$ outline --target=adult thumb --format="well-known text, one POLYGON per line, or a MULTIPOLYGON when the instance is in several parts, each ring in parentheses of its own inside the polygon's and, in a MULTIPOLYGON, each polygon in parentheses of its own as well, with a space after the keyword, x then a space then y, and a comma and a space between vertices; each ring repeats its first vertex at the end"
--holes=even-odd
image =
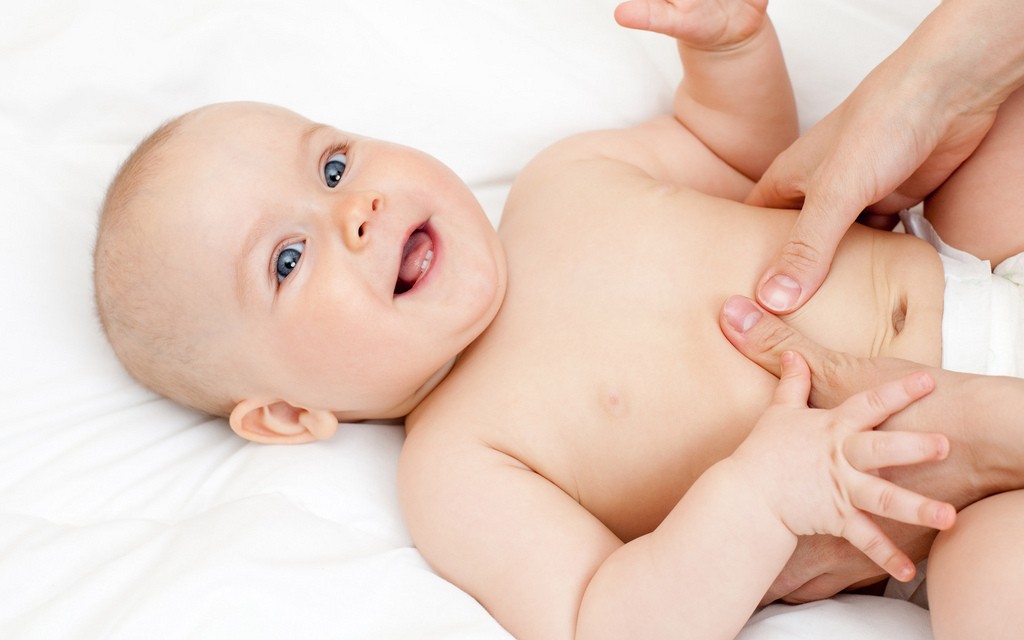
POLYGON ((785 244, 769 265, 758 282, 756 293, 758 302, 775 314, 791 313, 800 307, 815 294, 827 275, 838 244, 852 222, 823 214, 809 200, 798 217, 785 244))
POLYGON ((805 359, 820 358, 824 349, 808 339, 784 322, 770 313, 766 313, 751 300, 742 296, 732 296, 724 303, 720 315, 720 326, 723 333, 732 345, 743 355, 777 377, 782 377, 782 355, 788 351, 795 351, 805 359))

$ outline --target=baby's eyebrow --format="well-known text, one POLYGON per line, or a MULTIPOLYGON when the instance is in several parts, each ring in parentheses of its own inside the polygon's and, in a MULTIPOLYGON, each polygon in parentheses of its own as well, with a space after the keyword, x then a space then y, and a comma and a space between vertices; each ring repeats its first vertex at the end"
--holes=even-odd
POLYGON ((299 148, 300 152, 306 151, 311 147, 314 137, 320 132, 329 128, 328 126, 320 123, 310 123, 303 131, 299 139, 299 148))
MULTIPOLYGON (((240 245, 234 260, 236 275, 236 295, 242 307, 246 307, 251 301, 251 295, 265 285, 258 276, 260 270, 254 271, 253 263, 259 261, 258 256, 254 256, 256 246, 263 237, 269 233, 273 221, 273 217, 270 212, 265 212, 253 223, 240 245)), ((268 261, 271 256, 267 256, 268 261)), ((269 271, 269 261, 267 268, 269 271)))
MULTIPOLYGON (((265 280, 258 277, 259 271, 254 272, 253 265, 255 259, 258 263, 259 257, 253 254, 260 239, 270 232, 275 218, 272 212, 266 211, 252 225, 241 243, 240 248, 234 259, 236 274, 236 295, 242 307, 248 306, 252 301, 252 294, 265 285, 265 280)), ((320 132, 332 129, 328 126, 320 123, 311 123, 302 129, 297 146, 298 155, 300 166, 312 148, 313 140, 320 132)), ((267 260, 271 259, 268 254, 267 260)))

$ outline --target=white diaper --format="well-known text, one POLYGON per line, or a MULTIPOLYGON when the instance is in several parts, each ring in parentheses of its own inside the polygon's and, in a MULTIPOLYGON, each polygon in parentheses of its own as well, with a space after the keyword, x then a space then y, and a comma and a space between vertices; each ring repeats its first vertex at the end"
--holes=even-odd
POLYGON ((900 214, 906 232, 929 242, 939 252, 945 275, 944 311, 942 325, 942 365, 944 369, 980 374, 1024 377, 1024 285, 1024 253, 1009 257, 992 270, 990 262, 949 246, 938 235, 918 209, 900 214))

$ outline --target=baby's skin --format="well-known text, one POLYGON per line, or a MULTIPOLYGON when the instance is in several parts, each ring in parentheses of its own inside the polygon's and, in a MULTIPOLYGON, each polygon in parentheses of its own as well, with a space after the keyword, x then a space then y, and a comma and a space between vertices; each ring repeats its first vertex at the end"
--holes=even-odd
MULTIPOLYGON (((520 638, 653 637, 691 629, 697 637, 733 638, 785 565, 801 536, 818 533, 844 537, 881 568, 903 580, 913 573, 911 561, 864 512, 934 529, 952 525, 952 507, 889 484, 876 471, 956 456, 942 435, 871 430, 933 389, 930 376, 912 372, 851 397, 833 410, 808 409, 809 371, 800 356, 783 357, 782 382, 738 353, 719 329, 719 311, 733 294, 752 295, 757 276, 784 241, 796 214, 741 203, 770 162, 797 134, 792 92, 764 2, 632 0, 616 10, 620 24, 675 36, 686 72, 671 113, 630 128, 575 135, 541 152, 516 178, 496 234, 467 187, 441 163, 415 150, 319 125, 281 108, 248 103, 213 105, 185 116, 151 162, 156 177, 128 203, 146 214, 102 225, 96 261, 102 312, 118 250, 133 257, 138 282, 121 287, 138 309, 150 302, 189 343, 181 361, 199 369, 207 410, 227 415, 231 429, 256 442, 299 443, 331 437, 343 421, 406 416, 407 439, 399 465, 400 499, 414 542, 437 571, 473 596, 520 638), (815 428, 773 429, 763 422, 801 414, 815 428)), ((821 291, 785 322, 824 347, 861 356, 889 356, 936 367, 940 363, 943 274, 934 249, 916 238, 855 227, 843 240, 821 291)), ((105 325, 120 356, 141 379, 165 355, 106 316, 105 325)))
MULTIPOLYGON (((765 142, 787 105, 738 97, 738 108, 716 122, 697 98, 758 83, 739 83, 730 73, 779 78, 762 3, 726 3, 724 28, 699 31, 699 42, 690 47, 685 13, 694 7, 638 2, 619 9, 619 22, 676 35, 688 76, 676 101, 676 113, 623 130, 591 132, 567 139, 544 151, 521 172, 506 203, 499 232, 509 265, 507 291, 500 311, 486 331, 462 354, 445 380, 407 419, 408 438, 399 469, 403 506, 417 546, 440 572, 477 598, 519 638, 659 636, 686 630, 696 637, 733 637, 783 566, 799 533, 827 532, 820 527, 788 527, 777 539, 772 525, 787 518, 761 515, 760 488, 788 486, 781 510, 821 508, 808 487, 840 481, 789 472, 813 468, 771 454, 794 449, 773 433, 754 457, 748 436, 776 392, 778 380, 737 353, 719 330, 719 310, 732 293, 752 294, 757 277, 793 225, 795 212, 755 208, 740 203, 766 161, 703 132, 729 130, 728 118, 743 120, 747 137, 765 142), (725 471, 742 457, 746 482, 725 471), (727 26, 741 25, 743 36, 734 39, 727 26), (775 463, 749 470, 753 459, 775 463), (672 18, 655 25, 660 8, 672 18)), ((862 355, 887 355, 937 366, 941 357, 942 270, 934 251, 918 239, 855 227, 842 242, 828 279, 815 298, 785 321, 831 349, 862 355)), ((910 499, 900 519, 936 527, 951 525, 952 511, 910 499)), ((944 456, 942 441, 929 440, 917 462, 944 456)), ((905 556, 875 559, 895 573, 907 570, 905 556)), ((705 21, 716 16, 717 4, 692 2, 705 21)), ((875 539, 858 541, 864 546, 892 551, 875 539)), ((855 538, 853 528, 828 532, 855 538)))

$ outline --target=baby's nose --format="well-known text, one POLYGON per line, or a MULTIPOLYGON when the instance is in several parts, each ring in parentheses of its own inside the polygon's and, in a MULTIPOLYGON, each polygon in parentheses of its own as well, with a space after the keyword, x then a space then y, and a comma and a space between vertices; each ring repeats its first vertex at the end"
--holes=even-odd
POLYGON ((344 243, 350 250, 357 251, 368 244, 371 220, 380 210, 383 206, 383 197, 380 193, 373 191, 361 191, 347 194, 343 200, 336 205, 335 214, 336 220, 340 227, 344 243))

